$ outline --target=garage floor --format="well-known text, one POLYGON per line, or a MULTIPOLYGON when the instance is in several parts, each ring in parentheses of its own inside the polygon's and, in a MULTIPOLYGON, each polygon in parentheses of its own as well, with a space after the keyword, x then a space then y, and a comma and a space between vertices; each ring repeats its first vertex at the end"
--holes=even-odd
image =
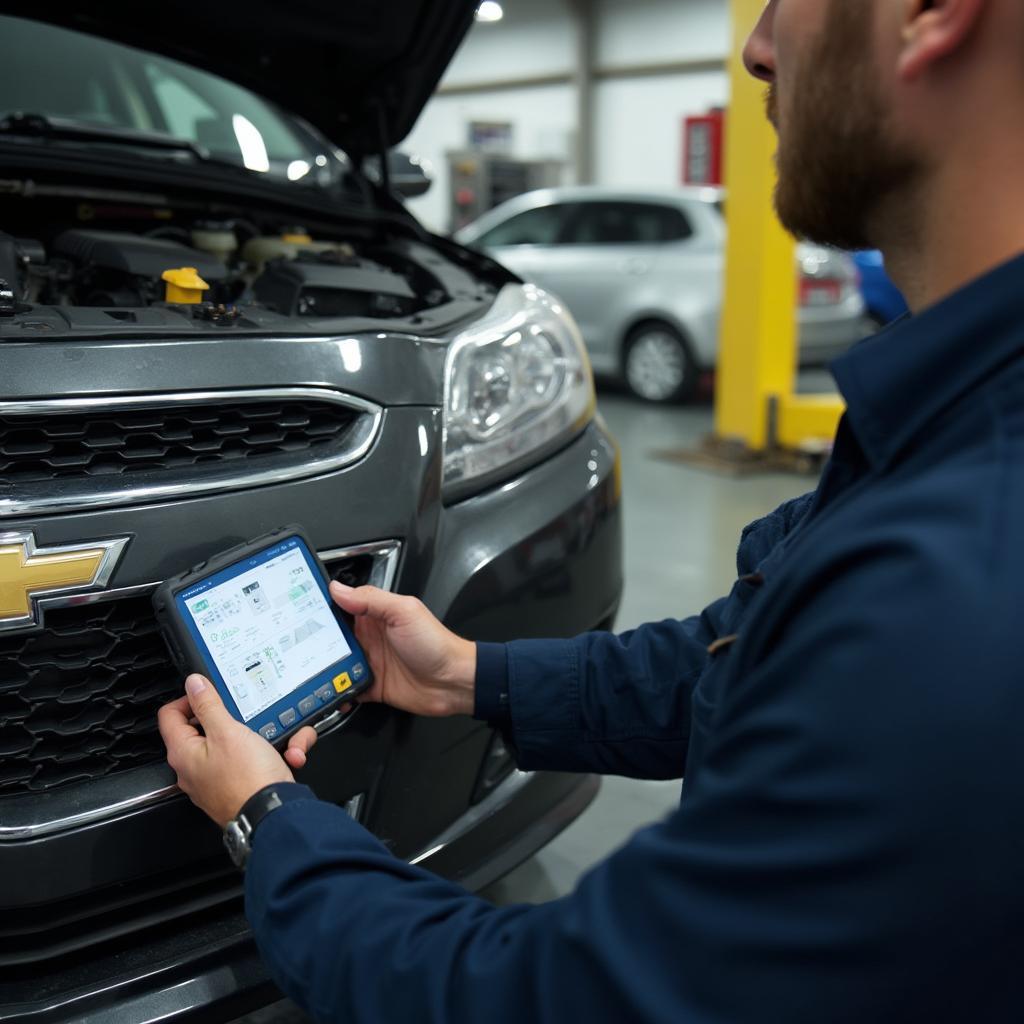
MULTIPOLYGON (((599 407, 621 447, 623 461, 626 588, 616 628, 623 630, 647 621, 693 614, 730 589, 735 575, 735 552, 742 526, 790 498, 814 487, 814 479, 770 473, 739 479, 652 458, 653 452, 692 446, 711 430, 712 416, 710 406, 661 408, 646 406, 619 394, 602 393, 599 407)), ((637 828, 660 819, 679 802, 678 782, 643 782, 608 777, 593 805, 547 848, 484 893, 498 903, 544 901, 570 892, 581 873, 627 840, 637 828)), ((244 1019, 246 1024, 296 1024, 307 1019, 285 1003, 244 1019)))

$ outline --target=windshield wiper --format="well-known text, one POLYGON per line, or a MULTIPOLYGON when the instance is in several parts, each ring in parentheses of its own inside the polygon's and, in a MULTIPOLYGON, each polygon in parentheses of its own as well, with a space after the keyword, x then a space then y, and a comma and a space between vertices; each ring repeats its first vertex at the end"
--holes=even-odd
POLYGON ((188 152, 204 162, 212 161, 210 153, 194 142, 158 133, 115 127, 94 125, 71 119, 52 117, 36 113, 15 112, 0 118, 0 134, 29 136, 35 138, 60 140, 110 143, 168 151, 188 152))

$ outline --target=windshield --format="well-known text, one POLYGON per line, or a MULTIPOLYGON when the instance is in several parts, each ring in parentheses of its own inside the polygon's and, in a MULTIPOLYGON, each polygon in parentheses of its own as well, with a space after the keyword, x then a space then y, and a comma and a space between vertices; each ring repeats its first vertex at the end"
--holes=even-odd
POLYGON ((82 125, 163 135, 195 144, 212 157, 285 180, 326 184, 338 174, 327 145, 298 123, 250 91, 225 80, 173 60, 77 32, 23 19, 0 16, 0 117, 20 113, 70 120, 82 125))

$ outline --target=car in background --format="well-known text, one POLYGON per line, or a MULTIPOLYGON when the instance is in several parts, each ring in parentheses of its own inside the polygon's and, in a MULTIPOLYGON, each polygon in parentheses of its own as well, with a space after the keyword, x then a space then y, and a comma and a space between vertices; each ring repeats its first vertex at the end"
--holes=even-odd
MULTIPOLYGON (((373 4, 223 0, 191 19, 154 20, 149 7, 1 2, 0 20, 0 1021, 9 1022, 225 1021, 278 998, 243 914, 243 879, 227 858, 218 829, 177 790, 157 729, 156 710, 184 687, 154 616, 150 595, 163 579, 284 523, 301 521, 332 578, 417 596, 453 629, 476 641, 571 634, 611 627, 623 584, 618 451, 595 409, 592 375, 577 327, 561 305, 479 254, 428 234, 384 183, 419 177, 415 167, 366 159, 401 144, 473 20, 477 0, 378 0, 373 4)), ((427 720, 369 703, 318 724, 323 738, 299 780, 364 824, 398 856, 476 890, 510 870, 564 828, 595 795, 595 777, 518 771, 498 732, 468 717, 427 720)), ((272 630, 268 652, 300 641, 272 630)))
POLYGON ((889 277, 885 269, 883 254, 876 249, 853 252, 852 256, 860 273, 862 294, 867 308, 867 314, 875 328, 880 329, 908 312, 908 308, 905 298, 889 277))
MULTIPOLYGON (((537 190, 507 201, 455 233, 458 242, 481 250, 525 279, 536 282, 564 301, 579 323, 596 374, 620 378, 639 397, 656 403, 690 398, 696 392, 701 375, 716 366, 723 291, 726 229, 722 210, 724 191, 710 188, 628 191, 589 186, 537 190)), ((797 249, 797 270, 800 276, 799 336, 801 365, 820 365, 872 331, 859 288, 857 270, 848 254, 802 243, 797 249)))

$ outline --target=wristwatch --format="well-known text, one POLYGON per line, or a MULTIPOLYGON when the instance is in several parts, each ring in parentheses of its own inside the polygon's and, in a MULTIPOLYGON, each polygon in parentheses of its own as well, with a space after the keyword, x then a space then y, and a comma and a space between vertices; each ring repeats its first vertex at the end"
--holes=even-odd
POLYGON ((228 822, 224 829, 223 836, 224 844, 232 861, 237 868, 244 870, 251 852, 252 837, 255 830, 262 820, 272 811, 282 806, 284 802, 275 785, 271 784, 260 790, 245 803, 236 817, 228 822))

